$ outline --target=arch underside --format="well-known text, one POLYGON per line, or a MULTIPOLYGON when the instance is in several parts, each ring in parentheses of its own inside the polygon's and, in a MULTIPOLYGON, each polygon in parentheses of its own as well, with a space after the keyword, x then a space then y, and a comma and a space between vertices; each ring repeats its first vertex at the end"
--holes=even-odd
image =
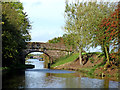
POLYGON ((37 49, 33 50, 34 49, 30 50, 25 50, 24 55, 25 58, 29 53, 36 52, 41 52, 45 54, 50 58, 51 58, 49 54, 42 50, 35 50, 37 49))
POLYGON ((42 52, 49 57, 50 61, 52 62, 58 59, 59 58, 69 54, 69 52, 67 51, 59 50, 55 50, 41 49, 26 49, 22 52, 25 52, 23 53, 24 59, 29 53, 34 52, 42 52))

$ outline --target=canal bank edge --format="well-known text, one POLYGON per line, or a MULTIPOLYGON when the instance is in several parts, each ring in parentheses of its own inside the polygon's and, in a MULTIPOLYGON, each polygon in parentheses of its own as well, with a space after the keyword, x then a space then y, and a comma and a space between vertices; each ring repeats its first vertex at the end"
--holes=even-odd
POLYGON ((105 60, 104 62, 104 57, 100 57, 100 54, 96 53, 98 54, 93 53, 95 54, 88 54, 90 55, 86 54, 83 54, 83 66, 80 66, 79 61, 78 54, 76 54, 70 55, 72 56, 67 57, 62 60, 63 59, 57 60, 55 61, 58 61, 54 63, 51 67, 51 69, 56 69, 67 70, 71 70, 81 72, 85 74, 85 76, 89 77, 93 76, 91 77, 95 76, 93 77, 108 78, 112 80, 119 81, 120 81, 119 74, 119 69, 118 67, 120 66, 116 66, 114 65, 106 69, 104 68, 105 62, 104 64, 105 60), (70 60, 68 63, 68 59, 70 59, 73 58, 73 60, 70 60), (75 59, 75 55, 78 57, 75 59), (62 64, 58 64, 60 63, 62 62, 62 64))

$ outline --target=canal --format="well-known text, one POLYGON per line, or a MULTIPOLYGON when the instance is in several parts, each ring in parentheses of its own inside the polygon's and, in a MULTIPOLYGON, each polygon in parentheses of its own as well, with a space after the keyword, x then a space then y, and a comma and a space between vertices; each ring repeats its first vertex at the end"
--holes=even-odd
POLYGON ((2 84, 3 88, 34 88, 118 88, 118 82, 116 81, 112 81, 108 79, 104 79, 92 78, 85 77, 79 72, 63 70, 56 70, 48 69, 44 68, 44 61, 40 61, 37 59, 28 59, 26 64, 31 64, 35 65, 35 68, 31 69, 21 70, 23 71, 12 71, 8 73, 4 74, 3 75, 3 80, 2 84))

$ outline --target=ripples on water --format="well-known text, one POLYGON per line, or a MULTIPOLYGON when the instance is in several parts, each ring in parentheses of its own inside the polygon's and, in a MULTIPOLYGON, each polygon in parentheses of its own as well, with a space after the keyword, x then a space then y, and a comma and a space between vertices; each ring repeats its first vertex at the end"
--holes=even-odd
POLYGON ((36 59, 29 59, 31 60, 27 60, 32 64, 36 66, 35 67, 34 69, 26 69, 26 70, 21 72, 19 71, 20 72, 10 73, 8 74, 3 76, 3 87, 6 88, 4 87, 10 88, 8 87, 12 88, 16 88, 14 87, 19 88, 118 88, 118 82, 114 81, 110 81, 107 79, 99 79, 84 77, 77 77, 75 74, 77 73, 73 71, 61 70, 57 70, 45 69, 44 66, 44 61, 40 61, 36 59))

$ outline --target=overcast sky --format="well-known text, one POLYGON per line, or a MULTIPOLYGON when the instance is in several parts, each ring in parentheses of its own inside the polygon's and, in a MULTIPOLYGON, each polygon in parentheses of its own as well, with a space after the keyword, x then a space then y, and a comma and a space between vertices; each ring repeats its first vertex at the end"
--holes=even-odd
MULTIPOLYGON (((63 22, 65 21, 64 18, 65 0, 19 0, 23 3, 24 11, 25 12, 26 12, 31 23, 32 27, 32 30, 31 28, 30 32, 32 39, 31 41, 40 42, 47 42, 49 40, 54 38, 55 37, 62 36, 64 34, 64 30, 62 30, 62 26, 63 27, 65 23, 63 22)), ((120 1, 118 0, 102 0, 105 1, 120 1)), ((71 1, 77 1, 75 0, 68 0, 71 1)), ((82 1, 84 0, 79 0, 82 1)), ((88 1, 90 0, 86 0, 88 1)))

